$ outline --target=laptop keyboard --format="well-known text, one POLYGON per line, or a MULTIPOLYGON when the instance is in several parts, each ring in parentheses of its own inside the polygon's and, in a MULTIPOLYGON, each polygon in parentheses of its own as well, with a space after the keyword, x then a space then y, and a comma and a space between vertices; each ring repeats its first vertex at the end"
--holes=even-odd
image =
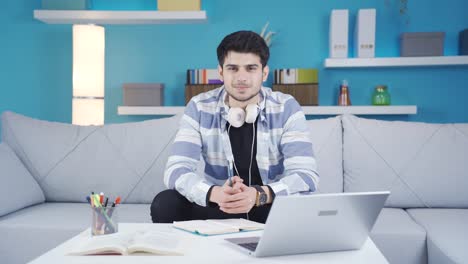
POLYGON ((255 251, 258 244, 259 243, 255 242, 253 243, 244 243, 238 244, 238 245, 247 249, 251 251, 255 251))

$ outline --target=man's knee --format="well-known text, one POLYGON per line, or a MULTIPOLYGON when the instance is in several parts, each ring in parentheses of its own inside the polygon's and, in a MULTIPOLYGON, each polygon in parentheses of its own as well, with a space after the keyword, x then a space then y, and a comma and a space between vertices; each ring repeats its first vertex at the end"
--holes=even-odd
POLYGON ((153 223, 171 223, 174 221, 183 221, 188 213, 190 206, 190 202, 176 190, 164 190, 155 196, 151 205, 151 215, 153 223))

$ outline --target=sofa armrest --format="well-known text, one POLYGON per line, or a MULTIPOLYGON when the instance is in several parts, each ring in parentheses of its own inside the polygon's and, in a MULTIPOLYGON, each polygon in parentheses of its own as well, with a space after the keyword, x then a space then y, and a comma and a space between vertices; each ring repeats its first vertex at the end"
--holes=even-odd
POLYGON ((0 217, 28 206, 44 202, 45 198, 42 189, 33 177, 25 167, 16 155, 6 143, 0 143, 0 217))

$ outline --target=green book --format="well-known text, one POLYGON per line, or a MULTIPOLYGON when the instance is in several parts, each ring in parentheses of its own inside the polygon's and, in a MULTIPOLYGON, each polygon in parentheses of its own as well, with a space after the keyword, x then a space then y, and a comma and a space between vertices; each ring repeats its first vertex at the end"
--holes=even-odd
POLYGON ((298 68, 296 72, 296 83, 318 83, 318 69, 308 68, 298 68))

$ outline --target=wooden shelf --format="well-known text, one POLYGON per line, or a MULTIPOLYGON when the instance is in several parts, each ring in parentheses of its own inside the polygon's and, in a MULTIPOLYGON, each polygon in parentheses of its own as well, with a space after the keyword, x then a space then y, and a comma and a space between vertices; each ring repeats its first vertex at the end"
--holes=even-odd
POLYGON ((34 18, 48 24, 129 24, 160 24, 183 23, 202 23, 207 21, 206 11, 107 11, 85 10, 34 10, 34 18))
POLYGON ((324 66, 326 68, 342 68, 365 67, 402 67, 425 66, 445 66, 468 65, 468 56, 436 56, 432 57, 399 57, 377 58, 349 58, 339 59, 329 58, 325 59, 324 66))
MULTIPOLYGON (((339 115, 344 114, 367 115, 408 115, 417 113, 417 106, 408 105, 410 106, 303 106, 302 109, 306 115, 339 115)), ((185 107, 180 106, 170 107, 161 106, 159 107, 150 107, 128 106, 118 106, 118 115, 173 115, 184 112, 185 107)))
POLYGON ((181 113, 185 112, 184 111, 185 107, 179 106, 172 107, 166 106, 148 106, 150 107, 144 106, 119 106, 118 109, 118 115, 173 115, 181 113))

